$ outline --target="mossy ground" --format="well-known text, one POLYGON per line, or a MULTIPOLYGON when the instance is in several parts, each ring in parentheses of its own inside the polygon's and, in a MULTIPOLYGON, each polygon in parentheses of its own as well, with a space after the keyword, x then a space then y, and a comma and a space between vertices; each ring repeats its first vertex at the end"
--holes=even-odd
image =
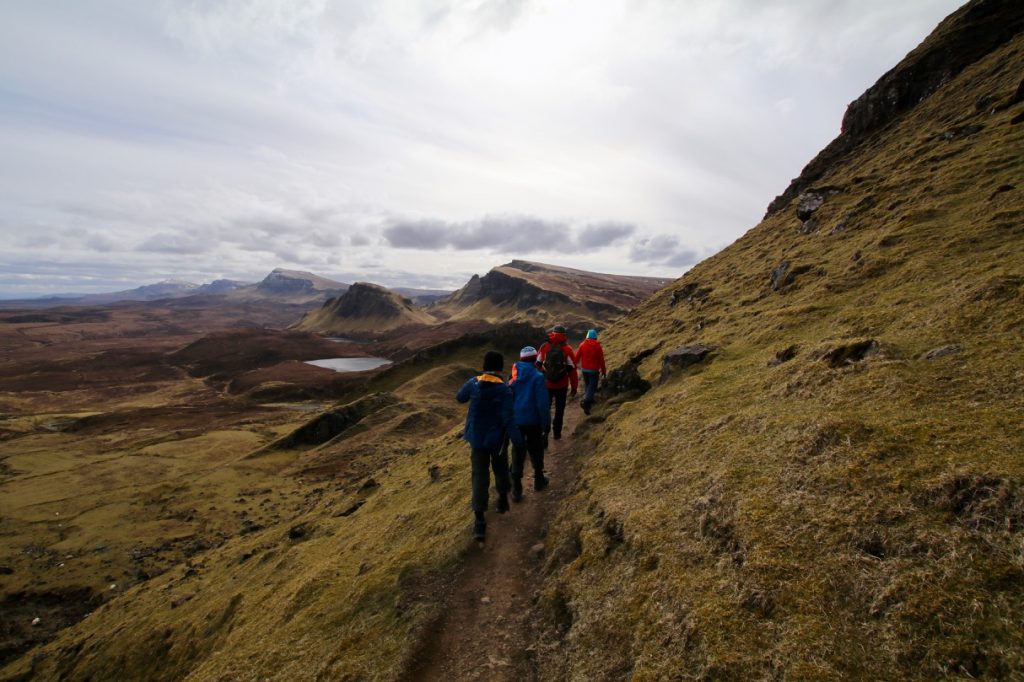
POLYGON ((815 215, 817 230, 804 235, 792 207, 773 215, 723 252, 696 267, 610 329, 603 339, 610 366, 655 347, 639 369, 656 387, 590 425, 596 452, 583 463, 580 489, 559 520, 555 536, 574 551, 552 560, 544 594, 549 627, 541 670, 547 679, 933 679, 941 675, 1005 677, 1024 669, 1024 422, 1024 364, 1020 355, 1024 333, 1024 125, 1010 123, 1022 106, 992 113, 975 106, 985 96, 1008 101, 1020 79, 1024 42, 1019 38, 951 82, 896 125, 880 132, 819 183, 836 188, 815 215), (717 346, 709 361, 659 380, 663 354, 692 341, 717 346), (774 291, 769 276, 785 260, 796 278, 774 291), (711 288, 706 297, 671 297, 688 284, 711 288), (972 123, 983 128, 945 141, 940 134, 972 123), (772 366, 777 353, 789 347, 796 357, 772 366), (948 345, 956 349, 928 360, 925 353, 948 345), (829 352, 857 345, 866 355, 829 352))

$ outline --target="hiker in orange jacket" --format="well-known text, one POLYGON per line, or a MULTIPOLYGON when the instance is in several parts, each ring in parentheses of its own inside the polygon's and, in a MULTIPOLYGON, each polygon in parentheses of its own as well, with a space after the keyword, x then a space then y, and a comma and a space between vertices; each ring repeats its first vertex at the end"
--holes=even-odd
POLYGON ((578 388, 578 375, 576 365, 576 357, 572 348, 567 342, 565 326, 557 325, 548 333, 548 341, 543 344, 538 352, 538 363, 542 368, 549 394, 549 403, 554 405, 555 411, 552 423, 553 438, 558 441, 561 437, 567 394, 571 385, 571 397, 576 396, 578 388))
POLYGON ((585 414, 590 415, 590 409, 594 402, 594 397, 600 377, 607 374, 603 349, 597 338, 598 334, 595 329, 590 329, 587 333, 586 339, 581 343, 576 352, 577 363, 583 376, 584 384, 584 398, 579 402, 585 414))

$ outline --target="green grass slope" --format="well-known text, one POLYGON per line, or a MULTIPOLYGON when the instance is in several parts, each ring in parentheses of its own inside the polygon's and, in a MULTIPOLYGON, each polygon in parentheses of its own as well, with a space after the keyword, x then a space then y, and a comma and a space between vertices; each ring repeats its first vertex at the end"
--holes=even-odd
MULTIPOLYGON (((333 411, 330 428, 317 428, 327 413, 312 415, 309 423, 271 445, 257 448, 240 464, 277 470, 306 493, 296 513, 278 524, 254 514, 252 525, 225 542, 117 595, 54 639, 0 669, 0 680, 390 680, 401 675, 424 629, 437 620, 439 602, 463 552, 470 547, 469 456, 459 428, 466 411, 453 400, 456 389, 476 371, 485 350, 496 346, 508 357, 539 332, 524 326, 498 329, 433 349, 434 363, 418 356, 366 382, 365 395, 333 411)), ((245 494, 250 498, 274 496, 280 491, 268 489, 245 494)))
POLYGON ((552 530, 542 601, 546 617, 539 667, 545 679, 910 679, 1010 677, 1024 670, 1024 151, 1024 37, 1017 35, 849 153, 815 184, 825 199, 809 225, 795 216, 796 200, 632 312, 603 337, 610 367, 632 359, 653 388, 641 396, 620 396, 589 421, 584 434, 591 444, 576 491, 552 530), (703 362, 662 375, 662 359, 669 350, 694 342, 716 347, 703 362))

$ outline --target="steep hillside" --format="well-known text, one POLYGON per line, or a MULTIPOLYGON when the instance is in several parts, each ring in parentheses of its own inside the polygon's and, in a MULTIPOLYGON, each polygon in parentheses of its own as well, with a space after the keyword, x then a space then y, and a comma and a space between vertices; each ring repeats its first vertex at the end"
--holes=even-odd
POLYGON ((482 277, 476 275, 461 289, 431 308, 436 315, 454 319, 488 319, 493 321, 519 319, 545 324, 559 322, 580 327, 597 324, 607 324, 623 315, 668 281, 656 278, 622 276, 588 272, 559 266, 516 260, 493 269, 482 277))
POLYGON ((318 309, 306 314, 295 328, 311 331, 354 336, 371 335, 409 325, 433 324, 435 320, 411 301, 386 288, 371 283, 355 283, 343 294, 327 301, 318 309))
MULTIPOLYGON (((1021 354, 1024 319, 1024 49, 1020 2, 971 2, 912 54, 942 55, 950 63, 966 60, 925 99, 889 110, 889 117, 816 176, 801 195, 781 204, 744 237, 641 305, 604 336, 612 389, 621 391, 585 427, 592 451, 583 461, 578 490, 549 536, 548 576, 542 595, 548 626, 539 667, 546 679, 863 679, 1010 678, 1024 670, 1024 358, 1021 354), (954 37, 977 16, 1017 33, 984 55, 954 37)), ((917 61, 883 78, 883 83, 913 80, 917 61)))

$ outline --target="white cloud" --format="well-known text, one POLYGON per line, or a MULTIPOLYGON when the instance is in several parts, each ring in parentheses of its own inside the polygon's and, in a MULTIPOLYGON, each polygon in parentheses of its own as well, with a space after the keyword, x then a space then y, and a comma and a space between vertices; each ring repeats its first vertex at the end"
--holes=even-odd
POLYGON ((152 272, 260 273, 284 262, 372 276, 361 262, 406 278, 481 271, 525 249, 488 216, 532 216, 541 224, 636 226, 621 242, 607 242, 607 233, 579 234, 581 253, 533 251, 540 258, 586 268, 659 275, 676 275, 692 254, 706 254, 728 243, 757 222, 768 202, 837 131, 844 106, 920 41, 960 0, 791 2, 628 0, 344 2, 321 0, 213 0, 197 3, 85 0, 73 3, 5 3, 0 9, 0 195, 5 210, 0 247, 9 254, 8 275, 32 258, 91 266, 104 281, 132 271, 148 282, 152 272), (459 228, 436 239, 446 253, 393 248, 382 236, 388 225, 431 222, 459 228), (644 253, 656 239, 673 240, 675 257, 624 259, 620 252, 644 253), (134 267, 144 257, 150 270, 134 267))

